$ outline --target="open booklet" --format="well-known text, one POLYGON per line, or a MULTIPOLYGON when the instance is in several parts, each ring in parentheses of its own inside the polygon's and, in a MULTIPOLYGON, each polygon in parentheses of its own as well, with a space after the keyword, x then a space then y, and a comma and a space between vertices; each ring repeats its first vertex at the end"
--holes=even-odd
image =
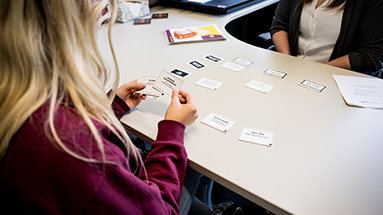
POLYGON ((166 37, 167 40, 169 44, 185 43, 190 42, 212 41, 215 40, 226 40, 226 38, 220 31, 217 27, 216 25, 208 25, 206 26, 186 27, 176 28, 166 29, 164 30, 166 37))

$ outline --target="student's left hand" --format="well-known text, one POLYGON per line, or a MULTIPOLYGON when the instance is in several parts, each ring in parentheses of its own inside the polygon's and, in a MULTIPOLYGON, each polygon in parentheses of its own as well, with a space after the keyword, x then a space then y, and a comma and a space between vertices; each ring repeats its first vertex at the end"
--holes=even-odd
POLYGON ((117 89, 116 94, 119 97, 128 105, 130 109, 132 109, 139 105, 141 101, 146 99, 146 96, 142 94, 141 93, 136 95, 136 91, 144 89, 146 86, 146 84, 142 83, 137 83, 137 79, 133 81, 128 83, 123 84, 122 86, 117 89))

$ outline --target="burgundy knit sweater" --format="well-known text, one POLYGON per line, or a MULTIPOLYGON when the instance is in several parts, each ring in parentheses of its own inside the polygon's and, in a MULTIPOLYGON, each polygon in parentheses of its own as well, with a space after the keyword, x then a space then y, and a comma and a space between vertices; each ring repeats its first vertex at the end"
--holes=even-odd
MULTIPOLYGON (((99 132, 105 147, 106 160, 113 163, 101 164, 89 163, 75 158, 64 151, 58 145, 45 125, 47 120, 49 103, 47 103, 34 112, 14 136, 4 158, 0 162, 0 214, 130 214, 134 215, 145 214, 179 214, 178 203, 186 169, 187 156, 183 143, 185 126, 178 122, 166 120, 159 122, 157 139, 152 145, 152 149, 145 161, 144 165, 147 173, 148 181, 140 164, 137 169, 133 158, 127 159, 124 154, 125 150, 119 140, 107 127, 97 122, 93 121, 99 132)), ((78 114, 75 108, 64 104, 60 105, 54 118, 54 123, 60 138, 68 148, 80 155, 89 158, 101 159, 101 154, 90 131, 78 114)), ((117 117, 121 118, 130 109, 120 98, 116 97, 112 105, 117 117)))

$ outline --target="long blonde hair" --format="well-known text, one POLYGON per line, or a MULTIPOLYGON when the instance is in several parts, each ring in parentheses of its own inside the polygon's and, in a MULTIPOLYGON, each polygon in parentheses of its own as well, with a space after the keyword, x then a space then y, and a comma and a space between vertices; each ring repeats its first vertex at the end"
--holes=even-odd
MULTIPOLYGON (((113 18, 116 14, 116 0, 101 0, 97 3, 93 0, 10 0, 0 6, 0 141, 0 160, 3 158, 12 138, 24 123, 40 106, 49 101, 49 115, 47 124, 50 132, 60 147, 72 156, 87 162, 106 162, 105 157, 104 146, 96 127, 91 120, 95 120, 105 125, 118 136, 125 145, 129 155, 133 154, 137 162, 141 160, 123 127, 116 117, 110 105, 115 95, 106 96, 104 87, 110 74, 110 70, 102 59, 96 44, 96 28, 101 25, 100 15, 103 8, 109 3, 113 18), (89 128, 97 143, 98 148, 102 155, 102 160, 81 156, 72 151, 61 141, 54 125, 54 117, 57 107, 66 97, 70 98, 78 113, 89 128)), ((116 74, 112 92, 116 91, 119 81, 119 71, 111 40, 111 28, 114 22, 112 17, 109 26, 109 41, 115 64, 116 74)))

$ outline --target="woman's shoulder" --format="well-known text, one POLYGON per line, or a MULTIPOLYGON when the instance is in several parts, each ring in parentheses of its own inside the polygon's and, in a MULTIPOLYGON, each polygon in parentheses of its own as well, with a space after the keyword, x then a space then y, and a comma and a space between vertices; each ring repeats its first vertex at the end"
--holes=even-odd
MULTIPOLYGON (((63 156, 69 155, 71 157, 63 148, 63 146, 80 156, 88 158, 90 157, 97 159, 102 158, 102 155, 99 149, 93 134, 88 126, 74 107, 66 103, 60 103, 55 109, 52 119, 49 120, 50 104, 48 101, 35 111, 25 122, 14 136, 10 144, 9 150, 15 151, 19 156, 28 157, 34 157, 33 153, 40 153, 43 151, 51 151, 48 153, 55 153, 59 154, 64 153, 63 156), (55 137, 58 137, 62 144, 61 146, 57 141, 55 137)), ((109 141, 112 132, 104 125, 94 120, 92 121, 100 135, 107 154, 109 151, 113 156, 120 151, 122 156, 124 156, 122 151, 114 144, 109 141)))

